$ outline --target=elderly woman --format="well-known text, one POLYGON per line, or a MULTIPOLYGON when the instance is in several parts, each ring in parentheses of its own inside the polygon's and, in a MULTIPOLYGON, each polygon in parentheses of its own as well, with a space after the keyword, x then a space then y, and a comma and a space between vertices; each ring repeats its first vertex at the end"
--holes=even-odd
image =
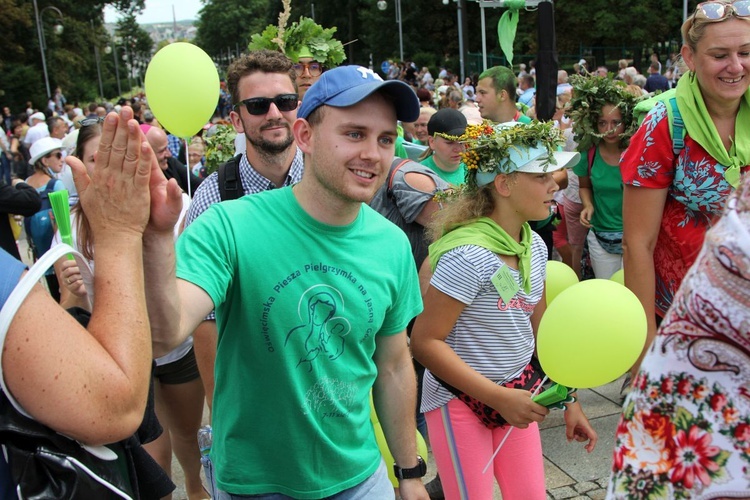
POLYGON ((654 338, 657 324, 667 311, 685 274, 697 257, 707 231, 724 208, 726 200, 750 162, 750 65, 750 1, 723 1, 702 2, 682 26, 683 45, 680 52, 690 71, 678 81, 675 100, 658 103, 647 116, 621 160, 622 177, 625 184, 623 206, 625 283, 640 299, 649 319, 648 338, 644 352, 654 338), (684 135, 680 148, 680 138, 671 136, 675 108, 684 122, 684 135))

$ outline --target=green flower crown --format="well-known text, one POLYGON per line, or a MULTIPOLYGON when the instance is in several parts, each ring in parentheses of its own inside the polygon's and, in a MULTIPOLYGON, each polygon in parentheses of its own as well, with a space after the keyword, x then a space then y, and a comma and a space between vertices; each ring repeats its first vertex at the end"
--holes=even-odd
POLYGON ((325 29, 311 19, 303 16, 298 22, 293 22, 290 27, 281 29, 277 26, 271 25, 267 26, 262 33, 252 35, 248 48, 250 51, 265 49, 281 51, 293 61, 298 62, 302 51, 310 50, 313 60, 321 63, 328 69, 336 67, 346 59, 345 51, 341 42, 333 38, 336 31, 336 27, 325 29))
POLYGON ((597 123, 601 116, 603 106, 609 104, 617 106, 621 111, 624 128, 624 132, 620 136, 620 145, 623 149, 629 144, 629 140, 638 128, 638 123, 633 116, 633 111, 637 103, 642 100, 644 96, 635 96, 627 90, 624 82, 613 80, 607 77, 595 76, 574 75, 569 78, 573 89, 572 97, 567 106, 566 115, 570 117, 573 123, 574 140, 578 143, 578 151, 584 152, 599 144, 603 136, 598 131, 597 123))
POLYGON ((516 171, 516 167, 510 160, 510 153, 512 149, 520 152, 521 148, 534 148, 540 143, 548 152, 544 162, 550 164, 557 164, 553 153, 566 143, 561 132, 552 122, 533 122, 529 124, 520 124, 508 127, 493 127, 490 121, 485 120, 480 125, 469 125, 463 135, 455 139, 465 144, 466 149, 462 154, 462 159, 467 169, 466 183, 468 188, 477 189, 477 183, 476 178, 477 172, 490 173, 494 172, 509 173, 516 171))

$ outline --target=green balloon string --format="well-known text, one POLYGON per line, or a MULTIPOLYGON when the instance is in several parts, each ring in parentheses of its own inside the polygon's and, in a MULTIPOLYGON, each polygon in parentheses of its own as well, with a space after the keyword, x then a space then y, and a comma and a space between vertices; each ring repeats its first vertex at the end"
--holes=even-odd
POLYGON ((505 0, 503 6, 508 9, 501 17, 498 23, 498 34, 499 44, 510 66, 512 67, 514 54, 513 47, 518 23, 519 11, 525 7, 525 0, 505 0))

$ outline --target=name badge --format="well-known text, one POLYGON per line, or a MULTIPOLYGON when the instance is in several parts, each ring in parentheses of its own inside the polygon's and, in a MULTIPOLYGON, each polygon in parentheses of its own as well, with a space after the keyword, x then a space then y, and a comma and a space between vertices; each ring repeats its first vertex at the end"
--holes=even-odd
POLYGON ((503 265, 491 276, 491 281, 504 303, 507 305, 520 289, 520 288, 510 271, 507 265, 503 265))

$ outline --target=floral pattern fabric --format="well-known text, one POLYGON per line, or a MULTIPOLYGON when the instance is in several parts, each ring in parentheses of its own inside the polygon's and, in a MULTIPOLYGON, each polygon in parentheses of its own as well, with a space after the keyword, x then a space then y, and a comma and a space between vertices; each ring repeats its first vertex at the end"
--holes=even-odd
POLYGON ((644 361, 625 404, 616 435, 613 468, 607 499, 709 499, 750 497, 750 177, 746 174, 743 186, 728 202, 726 214, 706 235, 705 244, 695 264, 687 274, 644 361))
MULTIPOLYGON (((656 279, 656 312, 663 317, 669 307, 684 275, 696 259, 702 245, 705 233, 724 209, 725 202, 732 189, 723 176, 726 167, 716 162, 701 145, 685 134, 684 147, 675 159, 667 109, 664 103, 658 103, 645 118, 643 124, 632 138, 630 146, 623 154, 620 164, 623 182, 636 187, 668 189, 660 230, 654 252, 654 259, 656 279)), ((750 170, 744 166, 742 172, 750 170)))

